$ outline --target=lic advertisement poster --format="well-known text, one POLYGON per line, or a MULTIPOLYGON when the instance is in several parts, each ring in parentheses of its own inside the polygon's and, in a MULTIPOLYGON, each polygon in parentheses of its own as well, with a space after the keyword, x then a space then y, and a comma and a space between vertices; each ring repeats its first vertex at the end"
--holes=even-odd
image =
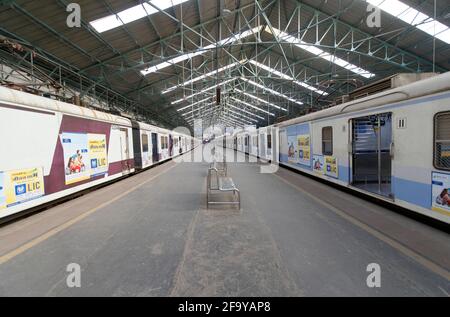
POLYGON ((438 173, 434 172, 432 175, 432 210, 440 212, 445 214, 450 215, 450 174, 438 173))
POLYGON ((338 178, 338 165, 337 158, 335 157, 329 156, 325 156, 325 174, 332 177, 337 178, 338 178))
POLYGON ((98 134, 88 134, 88 146, 90 161, 91 175, 92 177, 106 174, 108 170, 107 150, 106 141, 106 136, 98 134))
POLYGON ((28 169, 0 172, 0 210, 44 196, 45 192, 44 184, 44 180, 42 168, 32 168, 28 169))
POLYGON ((65 181, 66 185, 72 184, 86 180, 92 177, 106 174, 108 169, 106 139, 106 135, 94 134, 72 133, 63 133, 61 136, 61 141, 63 146, 65 173, 65 181))
POLYGON ((300 135, 297 137, 298 149, 298 163, 302 164, 303 165, 310 166, 311 162, 310 163, 311 158, 310 151, 310 135, 300 135))

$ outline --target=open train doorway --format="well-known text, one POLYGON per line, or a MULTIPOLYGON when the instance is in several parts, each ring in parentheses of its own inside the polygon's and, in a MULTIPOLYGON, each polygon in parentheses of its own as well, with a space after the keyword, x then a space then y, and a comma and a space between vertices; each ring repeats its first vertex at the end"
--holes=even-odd
POLYGON ((128 130, 121 127, 119 131, 120 141, 121 155, 122 173, 126 174, 130 173, 130 168, 131 170, 130 163, 130 148, 128 134, 128 130))
POLYGON ((392 157, 391 155, 393 143, 392 134, 392 113, 382 113, 353 119, 351 120, 352 132, 352 185, 358 188, 377 194, 388 197, 392 197, 392 157))

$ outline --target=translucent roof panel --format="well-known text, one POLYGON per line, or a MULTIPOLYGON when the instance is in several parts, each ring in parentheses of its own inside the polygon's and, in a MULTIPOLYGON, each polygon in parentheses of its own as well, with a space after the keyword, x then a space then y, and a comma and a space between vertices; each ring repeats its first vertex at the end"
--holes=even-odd
POLYGON ((402 2, 397 0, 367 0, 367 2, 389 14, 394 16, 424 32, 441 40, 450 45, 450 28, 446 25, 402 2))
MULTIPOLYGON (((312 44, 303 41, 297 38, 275 28, 273 28, 274 35, 278 38, 289 43, 293 44, 298 47, 331 63, 333 63, 348 70, 365 78, 371 78, 376 75, 364 69, 346 61, 340 58, 330 54, 317 47, 312 44)), ((271 33, 270 29, 266 28, 267 32, 271 33)))
POLYGON ((102 33, 113 29, 159 12, 160 9, 162 11, 183 3, 190 0, 151 0, 143 3, 129 8, 119 12, 90 22, 91 25, 97 32, 102 33))

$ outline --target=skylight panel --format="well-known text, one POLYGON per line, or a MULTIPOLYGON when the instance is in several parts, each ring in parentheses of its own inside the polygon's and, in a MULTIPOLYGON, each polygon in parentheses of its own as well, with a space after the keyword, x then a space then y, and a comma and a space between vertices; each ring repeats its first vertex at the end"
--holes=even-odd
MULTIPOLYGON (((309 52, 310 53, 328 61, 344 68, 354 73, 366 78, 371 78, 376 75, 366 70, 348 62, 338 57, 332 55, 326 52, 321 49, 303 41, 295 37, 291 36, 286 33, 275 28, 272 28, 275 34, 278 38, 282 38, 283 40, 295 45, 300 48, 309 52)), ((271 29, 265 29, 270 33, 271 33, 271 29)))
MULTIPOLYGON (((274 117, 276 115, 270 112, 253 105, 242 100, 238 99, 234 97, 231 97, 231 99, 237 102, 245 105, 252 108, 267 114, 274 117)), ((241 91, 237 89, 235 89, 239 92, 243 94, 247 94, 246 93, 241 91)), ((248 95, 251 96, 253 95, 248 95)))
POLYGON ((367 0, 367 2, 394 16, 411 25, 425 32, 430 35, 435 37, 443 41, 448 44, 450 44, 450 28, 446 25, 419 11, 410 6, 407 5, 400 1, 396 0, 367 0))
POLYGON ((245 109, 241 109, 232 104, 228 103, 227 106, 232 107, 230 108, 236 109, 243 112, 258 118, 262 120, 266 119, 265 118, 254 113, 246 110, 245 109))
POLYGON ((205 47, 205 49, 212 49, 216 47, 216 45, 220 47, 225 45, 229 43, 230 42, 231 43, 247 37, 249 36, 260 32, 263 26, 259 26, 252 29, 243 32, 236 35, 233 35, 225 39, 223 39, 216 44, 212 44, 205 47))
POLYGON ((90 22, 91 26, 99 33, 102 33, 120 26, 123 25, 116 15, 112 15, 90 22))
POLYGON ((211 44, 199 49, 198 51, 184 54, 157 65, 153 66, 141 71, 142 75, 147 75, 158 71, 162 69, 189 59, 202 54, 206 51, 213 49, 217 46, 223 46, 229 43, 232 43, 239 40, 247 37, 253 34, 260 32, 263 26, 259 26, 254 28, 250 30, 245 31, 236 35, 233 35, 220 41, 216 43, 211 44))
POLYGON ((210 99, 210 97, 206 98, 202 100, 198 101, 187 106, 179 109, 176 111, 180 112, 184 110, 194 106, 201 103, 206 101, 210 99))
POLYGON ((196 111, 199 111, 203 109, 208 106, 210 106, 214 104, 214 102, 210 102, 212 103, 205 104, 205 105, 201 107, 190 111, 182 114, 182 116, 185 116, 196 111))
MULTIPOLYGON (((287 100, 291 102, 295 103, 299 105, 303 105, 303 102, 297 100, 280 93, 272 89, 266 87, 253 81, 243 77, 241 77, 242 80, 252 85, 268 92, 274 95, 278 96, 287 100)), ((287 112, 287 110, 283 108, 276 105, 274 105, 270 104, 274 107, 284 111, 287 112)), ((261 100, 263 100, 259 98, 254 96, 252 97, 257 98, 261 100)))
POLYGON ((251 118, 243 114, 242 114, 230 109, 225 110, 232 113, 226 113, 226 114, 235 118, 238 118, 242 120, 242 119, 246 120, 250 122, 258 122, 258 120, 253 118, 251 118), (240 117, 233 116, 233 114, 235 114, 240 117))
POLYGON ((129 8, 122 11, 118 13, 107 16, 90 22, 90 24, 97 32, 102 33, 121 26, 135 21, 147 16, 157 13, 159 10, 154 7, 155 6, 161 10, 165 10, 172 7, 184 3, 190 0, 152 0, 129 8))
POLYGON ((268 72, 273 74, 283 79, 291 81, 298 85, 303 87, 316 93, 322 95, 329 95, 326 92, 316 88, 315 87, 303 82, 295 80, 294 78, 278 71, 266 65, 253 60, 248 61, 256 66, 265 70, 268 72))
POLYGON ((190 84, 215 75, 216 74, 222 72, 226 70, 234 67, 242 63, 242 61, 240 62, 236 62, 220 68, 217 70, 212 71, 206 74, 204 74, 193 79, 184 82, 178 85, 169 88, 161 92, 163 93, 161 94, 165 94, 177 89, 178 88, 189 85, 190 84))
POLYGON ((234 80, 234 78, 232 78, 223 82, 209 87, 191 95, 177 100, 172 102, 171 101, 171 105, 177 104, 190 99, 200 94, 204 94, 206 92, 216 88, 220 86, 222 86, 234 80))

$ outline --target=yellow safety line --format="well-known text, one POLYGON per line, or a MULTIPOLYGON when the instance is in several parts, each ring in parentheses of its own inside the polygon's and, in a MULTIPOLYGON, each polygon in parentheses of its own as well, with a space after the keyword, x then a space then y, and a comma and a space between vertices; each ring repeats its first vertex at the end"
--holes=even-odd
POLYGON ((142 186, 167 172, 178 164, 174 164, 174 165, 146 180, 138 185, 135 186, 115 197, 111 200, 107 202, 103 203, 76 217, 54 228, 42 235, 34 239, 11 251, 0 257, 0 265, 1 265, 42 242, 62 231, 77 223, 92 214, 101 209, 122 198, 142 186))
POLYGON ((317 197, 306 191, 300 187, 296 185, 276 174, 272 174, 287 184, 293 187, 318 203, 329 209, 338 215, 355 225, 382 241, 386 243, 400 252, 416 261, 427 268, 433 272, 450 281, 450 272, 428 259, 408 248, 402 244, 367 225, 364 223, 349 215, 343 211, 328 203, 323 201, 317 197))

